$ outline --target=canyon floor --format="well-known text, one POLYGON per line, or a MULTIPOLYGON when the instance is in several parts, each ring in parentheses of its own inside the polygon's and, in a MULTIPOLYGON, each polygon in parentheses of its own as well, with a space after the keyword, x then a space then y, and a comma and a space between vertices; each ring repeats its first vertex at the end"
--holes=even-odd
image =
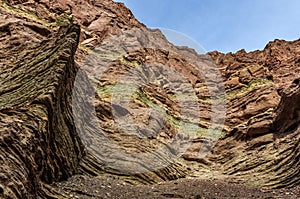
POLYGON ((208 199, 218 199, 233 198, 248 199, 252 198, 271 199, 296 199, 300 197, 300 188, 299 186, 289 189, 268 189, 243 185, 236 182, 228 182, 228 180, 210 180, 188 179, 182 179, 151 185, 131 185, 127 182, 111 178, 99 177, 92 177, 82 176, 75 176, 65 182, 56 183, 54 186, 54 190, 70 198, 84 198, 88 199, 93 198, 113 198, 117 199, 136 198, 159 198, 163 199, 170 198, 208 199))

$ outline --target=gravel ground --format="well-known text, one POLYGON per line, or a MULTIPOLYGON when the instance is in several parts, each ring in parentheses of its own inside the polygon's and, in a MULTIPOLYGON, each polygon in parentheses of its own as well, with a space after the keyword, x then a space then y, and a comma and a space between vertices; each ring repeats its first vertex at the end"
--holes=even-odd
POLYGON ((98 177, 74 176, 67 181, 54 184, 57 191, 64 194, 66 198, 80 198, 87 199, 94 198, 121 199, 136 198, 140 199, 159 198, 180 198, 203 199, 243 198, 247 199, 251 198, 288 199, 296 199, 300 198, 300 186, 289 189, 284 189, 270 190, 254 187, 249 187, 234 183, 230 183, 214 180, 183 179, 161 183, 154 185, 132 185, 123 181, 110 178, 98 177))

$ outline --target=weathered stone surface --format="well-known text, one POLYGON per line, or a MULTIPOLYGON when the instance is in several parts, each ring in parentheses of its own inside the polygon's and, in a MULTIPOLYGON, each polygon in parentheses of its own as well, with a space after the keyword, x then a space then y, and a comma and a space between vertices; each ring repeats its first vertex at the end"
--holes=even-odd
MULTIPOLYGON (((9 198, 48 198, 71 197, 66 190, 53 182, 65 181, 66 187, 78 187, 71 192, 80 193, 86 197, 93 197, 91 188, 84 192, 88 185, 77 185, 81 180, 76 178, 66 181, 73 175, 80 174, 86 177, 99 175, 113 177, 135 184, 139 183, 148 184, 183 178, 214 179, 243 182, 251 185, 277 187, 286 187, 299 185, 299 145, 300 135, 299 131, 300 109, 299 104, 300 40, 290 42, 279 40, 272 41, 261 51, 247 52, 243 50, 233 53, 224 54, 217 52, 211 52, 206 55, 198 55, 192 50, 185 47, 175 47, 167 41, 160 31, 149 30, 135 19, 130 11, 122 4, 109 1, 60 0, 48 1, 10 0, 0 3, 0 119, 0 197, 9 198), (216 89, 216 82, 205 83, 205 79, 194 66, 202 62, 204 71, 214 72, 211 67, 213 59, 221 73, 226 91, 225 101, 227 105, 227 113, 223 130, 224 135, 215 145, 215 138, 207 136, 207 130, 213 117, 211 106, 216 99, 210 99, 210 91, 216 89), (128 74, 137 78, 154 77, 152 84, 143 84, 128 103, 112 103, 112 90, 121 77, 128 74), (165 79, 163 66, 168 66, 170 70, 178 71, 192 86, 197 96, 197 106, 186 96, 174 97, 177 90, 182 91, 187 90, 185 82, 175 88, 165 79), (102 57, 103 64, 107 64, 106 70, 101 72, 101 80, 94 91, 90 86, 89 74, 78 75, 83 68, 90 73, 86 59, 96 66, 99 60, 89 59, 90 54, 102 57), (167 145, 166 150, 153 153, 164 167, 156 170, 149 169, 157 162, 137 162, 134 155, 128 156, 117 152, 121 149, 132 154, 152 152, 167 145), (186 131, 197 131, 192 138, 176 132, 181 116, 179 101, 189 105, 188 117, 184 118, 186 131), (123 44, 132 50, 121 54, 111 53, 120 50, 117 42, 110 39, 112 35, 117 36, 127 34, 123 44), (129 171, 138 167, 145 168, 145 172, 133 173, 111 167, 111 162, 127 164, 129 171), (123 128, 117 125, 117 118, 125 119, 130 116, 137 123, 123 128), (144 65, 150 65, 154 63, 158 65, 157 70, 147 71, 144 65), (184 152, 181 158, 175 158, 184 146, 189 146, 184 152), (134 135, 126 132, 127 128, 139 128, 134 135), (102 48, 108 47, 113 50, 110 54, 103 54, 102 48), (207 157, 199 156, 199 152, 210 152, 207 157), (150 112, 147 107, 158 108, 158 112, 150 112), (89 133, 83 137, 80 130, 89 133), (102 134, 107 135, 109 142, 103 138, 102 134), (188 120, 199 117, 199 121, 188 120), (101 151, 99 147, 110 151, 101 151), (87 96, 93 98, 90 102, 87 96), (74 101, 74 92, 77 97, 74 101)), ((175 76, 171 81, 178 81, 175 76)))
POLYGON ((291 186, 299 183, 299 118, 298 114, 299 104, 298 94, 299 64, 299 49, 300 41, 287 42, 279 40, 275 40, 267 45, 263 51, 256 51, 248 53, 242 52, 224 55, 216 52, 211 53, 214 58, 221 67, 226 68, 223 73, 226 77, 241 74, 242 67, 237 67, 240 65, 247 69, 249 73, 243 73, 244 80, 246 75, 250 82, 248 88, 238 90, 238 91, 230 91, 228 106, 227 124, 232 128, 224 138, 220 140, 208 158, 212 163, 221 162, 215 167, 220 167, 223 172, 232 176, 238 176, 238 178, 247 178, 244 176, 252 176, 248 180, 248 184, 265 185, 276 187, 291 186), (229 147, 227 146, 230 142, 235 143, 229 147), (257 75, 250 75, 255 72, 257 75), (231 66, 236 66, 232 69, 231 70, 231 66))
POLYGON ((79 27, 74 25, 63 27, 57 32, 46 37, 37 33, 46 28, 39 24, 25 21, 9 16, 5 17, 1 11, 2 22, 1 43, 1 62, 0 104, 1 120, 0 125, 1 139, 1 169, 1 182, 2 190, 1 195, 6 198, 35 198, 41 192, 42 186, 41 182, 48 183, 59 180, 65 180, 78 171, 78 166, 83 150, 80 139, 74 132, 73 122, 71 113, 70 94, 76 69, 73 58, 79 39, 79 27))

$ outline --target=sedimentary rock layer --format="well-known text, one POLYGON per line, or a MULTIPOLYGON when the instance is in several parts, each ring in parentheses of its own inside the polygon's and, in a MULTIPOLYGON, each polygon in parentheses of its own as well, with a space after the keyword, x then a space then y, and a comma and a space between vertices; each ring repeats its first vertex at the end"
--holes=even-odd
POLYGON ((187 177, 205 179, 227 179, 252 185, 274 187, 286 187, 298 185, 300 180, 299 169, 299 110, 300 40, 289 42, 281 40, 272 41, 262 50, 247 53, 243 50, 233 53, 210 52, 205 55, 199 55, 193 50, 186 47, 176 47, 167 41, 160 31, 148 29, 134 18, 131 12, 122 4, 108 0, 102 1, 64 1, 0 1, 0 155, 0 196, 7 198, 46 198, 67 197, 53 188, 53 182, 65 181, 75 174, 80 174, 87 177, 93 175, 113 176, 131 183, 153 183, 187 177), (221 138, 208 131, 212 124, 222 124, 221 138), (146 154, 143 159, 137 159, 138 154, 146 154), (123 119, 129 123, 120 125, 123 119), (199 151, 208 156, 199 156, 199 151), (141 83, 136 85, 132 81, 141 83), (210 96, 216 92, 217 96, 210 96))

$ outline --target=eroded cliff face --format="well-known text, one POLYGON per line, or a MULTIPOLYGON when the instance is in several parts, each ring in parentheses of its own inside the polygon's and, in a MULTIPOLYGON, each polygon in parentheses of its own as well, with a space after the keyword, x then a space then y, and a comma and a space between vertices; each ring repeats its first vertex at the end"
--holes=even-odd
POLYGON ((130 11, 122 4, 109 1, 64 1, 0 1, 0 82, 0 151, 0 196, 7 198, 65 197, 64 193, 58 192, 50 183, 66 180, 75 174, 90 175, 114 176, 132 183, 153 183, 181 178, 220 179, 228 179, 258 186, 283 187, 298 185, 300 180, 299 169, 299 119, 299 98, 300 40, 289 42, 278 40, 269 43, 263 51, 228 53, 211 52, 206 55, 198 55, 193 50, 183 47, 176 47, 169 43, 158 30, 149 30, 135 19, 130 11), (131 96, 129 101, 116 100, 115 95, 125 96, 124 86, 132 83, 124 77, 131 76, 144 83, 137 85, 138 89, 132 95, 130 86, 125 88, 131 96), (212 123, 222 124, 222 136, 219 140, 207 133, 212 123), (175 88, 163 73, 178 70, 185 81, 174 77, 179 86, 175 88), (196 103, 191 96, 175 95, 177 90, 181 93, 187 89, 186 82, 191 86, 197 98, 196 103), (120 127, 117 120, 130 117, 135 123, 125 128, 120 127), (217 68, 221 77, 207 77, 196 68, 198 64, 209 74, 217 74, 217 68), (222 89, 226 92, 217 99, 210 96, 213 91, 222 89), (183 119, 181 108, 188 104, 188 117, 183 119), (136 134, 129 135, 126 129, 137 127, 136 134), (147 158, 137 160, 137 154, 148 154, 147 158), (224 120, 219 116, 222 111, 227 111, 224 120), (199 156, 199 151, 206 151, 207 157, 199 156), (157 64, 156 69, 150 70, 146 66, 157 64), (116 89, 120 80, 123 81, 121 90, 116 89), (217 101, 215 111, 211 106, 217 101), (134 172, 134 168, 140 168, 140 172, 134 172), (192 136, 186 137, 189 132, 193 132, 192 136), (147 112, 151 108, 157 112, 147 112), (168 67, 165 72, 163 65, 168 67), (104 62, 105 68, 100 68, 104 62), (177 133, 182 128, 183 132, 177 133))
POLYGON ((10 15, 1 14, 1 121, 1 193, 6 198, 17 198, 36 197, 37 191, 41 189, 40 181, 48 183, 58 180, 66 179, 78 171, 78 166, 83 147, 79 138, 75 133, 71 114, 70 95, 72 89, 73 79, 77 69, 74 63, 74 54, 76 50, 79 38, 79 26, 74 25, 60 29, 57 33, 53 34, 42 26, 35 23, 22 20, 10 15))
POLYGON ((269 185, 277 187, 294 185, 299 183, 299 121, 297 100, 299 85, 298 81, 299 77, 299 48, 300 44, 299 40, 291 42, 276 40, 267 45, 264 50, 247 53, 241 50, 235 54, 227 54, 225 55, 215 52, 210 53, 216 61, 219 66, 225 66, 223 73, 227 80, 226 82, 228 99, 227 122, 231 129, 228 133, 216 146, 208 158, 215 162, 221 161, 218 165, 222 171, 232 176, 252 176, 247 180, 249 183, 269 185), (232 90, 232 87, 239 87, 232 90))

